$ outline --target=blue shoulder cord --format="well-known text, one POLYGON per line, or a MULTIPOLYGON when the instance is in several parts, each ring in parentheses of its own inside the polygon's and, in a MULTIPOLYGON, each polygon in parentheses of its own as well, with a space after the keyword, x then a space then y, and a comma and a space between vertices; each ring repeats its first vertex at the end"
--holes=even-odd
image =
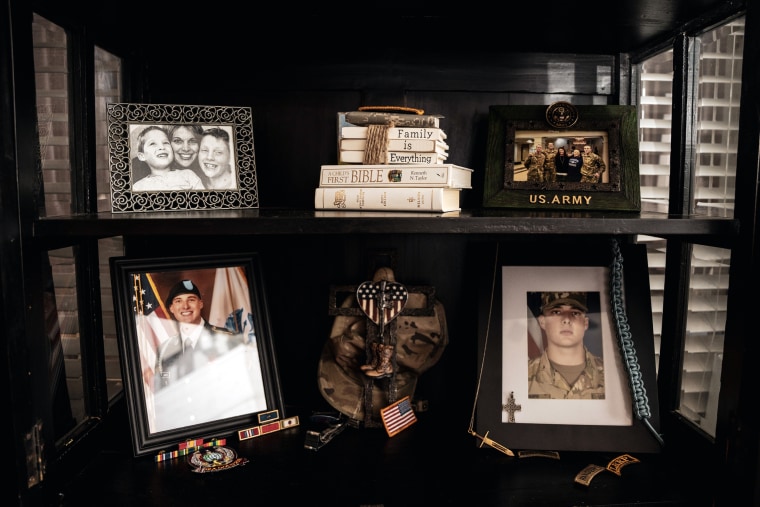
POLYGON ((617 336, 624 364, 626 368, 634 400, 634 407, 637 417, 649 430, 661 445, 664 445, 663 438, 652 426, 649 420, 651 414, 644 384, 637 358, 623 302, 623 259, 618 242, 613 237, 612 242, 612 248, 614 256, 612 263, 610 288, 612 308, 616 326, 617 336))

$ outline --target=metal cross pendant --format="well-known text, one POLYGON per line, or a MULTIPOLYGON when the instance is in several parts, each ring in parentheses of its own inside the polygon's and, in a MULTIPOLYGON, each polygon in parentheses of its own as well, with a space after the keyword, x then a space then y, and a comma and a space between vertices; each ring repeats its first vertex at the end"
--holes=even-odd
POLYGON ((513 391, 509 394, 506 404, 502 405, 502 409, 506 411, 508 415, 508 422, 513 423, 516 421, 514 416, 515 412, 521 410, 521 405, 516 404, 513 391))

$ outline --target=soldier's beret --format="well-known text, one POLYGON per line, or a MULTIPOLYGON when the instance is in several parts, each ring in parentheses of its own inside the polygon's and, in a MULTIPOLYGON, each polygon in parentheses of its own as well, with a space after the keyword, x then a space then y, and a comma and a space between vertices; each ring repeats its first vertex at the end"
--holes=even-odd
POLYGON ((171 305, 174 298, 180 295, 187 294, 194 294, 200 298, 201 298, 200 290, 198 288, 191 280, 183 280, 173 285, 169 292, 166 300, 166 304, 171 305))

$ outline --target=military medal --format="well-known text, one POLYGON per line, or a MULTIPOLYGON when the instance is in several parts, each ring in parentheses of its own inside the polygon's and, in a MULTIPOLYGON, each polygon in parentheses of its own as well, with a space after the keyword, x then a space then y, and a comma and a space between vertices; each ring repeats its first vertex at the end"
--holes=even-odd
POLYGON ((188 463, 193 468, 193 472, 201 473, 221 471, 241 465, 243 465, 249 461, 245 458, 240 458, 232 448, 224 446, 217 446, 209 448, 199 449, 192 453, 188 459, 188 463))

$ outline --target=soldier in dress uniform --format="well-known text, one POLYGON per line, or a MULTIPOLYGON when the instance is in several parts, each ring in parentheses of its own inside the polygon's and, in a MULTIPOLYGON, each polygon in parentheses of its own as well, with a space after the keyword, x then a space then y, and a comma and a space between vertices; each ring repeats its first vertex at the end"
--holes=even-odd
POLYGON ((590 145, 584 145, 582 157, 583 159, 583 165, 581 169, 581 182, 594 183, 598 183, 601 181, 602 173, 604 173, 606 169, 605 163, 601 157, 595 153, 593 153, 590 145))
POLYGON ((545 155, 544 176, 544 182, 556 182, 557 178, 556 161, 557 150, 553 142, 547 142, 547 149, 543 151, 545 155))
POLYGON ((547 339, 546 347, 541 355, 530 360, 528 365, 529 387, 529 398, 542 399, 605 399, 604 367, 603 360, 589 351, 584 343, 584 335, 589 326, 586 303, 586 294, 581 292, 543 292, 541 298, 542 304, 538 322, 547 339))
POLYGON ((543 147, 539 144, 537 144, 534 153, 530 154, 524 164, 528 170, 527 177, 527 182, 542 182, 544 179, 544 168, 546 161, 546 157, 543 151, 543 147))
POLYGON ((176 333, 164 342, 159 348, 154 377, 154 419, 150 422, 152 431, 161 431, 203 423, 254 412, 266 408, 266 402, 256 346, 245 342, 245 335, 214 326, 205 321, 201 315, 204 303, 199 289, 192 280, 183 280, 171 287, 166 301, 176 327, 176 333))
POLYGON ((169 310, 177 325, 177 333, 160 346, 155 370, 156 390, 170 385, 186 375, 207 365, 236 346, 244 343, 244 335, 235 334, 226 329, 213 326, 204 320, 201 313, 204 303, 198 287, 190 280, 181 280, 170 289, 166 302, 170 305, 169 310))

